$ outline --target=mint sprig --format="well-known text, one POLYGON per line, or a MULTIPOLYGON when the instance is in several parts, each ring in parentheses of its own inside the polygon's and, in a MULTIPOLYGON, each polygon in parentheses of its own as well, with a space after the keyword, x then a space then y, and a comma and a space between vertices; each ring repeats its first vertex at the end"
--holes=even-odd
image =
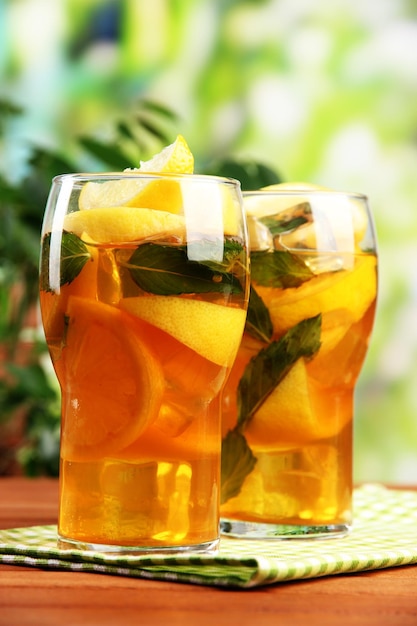
POLYGON ((253 469, 257 461, 246 441, 245 437, 237 429, 229 431, 222 441, 221 462, 221 502, 222 504, 231 498, 238 495, 245 478, 253 469))
MULTIPOLYGON (((60 287, 73 281, 79 274, 87 262, 92 260, 92 256, 87 246, 77 235, 63 230, 62 234, 60 250, 60 268, 59 277, 60 287)), ((44 237, 42 242, 41 259, 40 290, 51 292, 53 289, 50 284, 50 253, 52 236, 56 236, 60 233, 47 233, 44 237)))
POLYGON ((259 285, 266 287, 280 288, 297 287, 306 281, 311 279, 314 275, 310 268, 298 257, 285 250, 275 250, 271 251, 251 251, 251 275, 252 281, 259 285))
POLYGON ((251 473, 256 463, 256 459, 249 446, 244 435, 244 431, 254 414, 289 371, 298 359, 302 357, 310 358, 320 349, 321 321, 321 314, 302 321, 292 328, 280 339, 271 343, 250 360, 239 383, 237 393, 238 415, 237 424, 233 430, 229 431, 222 441, 222 487, 222 503, 239 494, 245 478, 251 473))
POLYGON ((238 411, 238 426, 242 430, 264 401, 286 375, 294 363, 301 357, 312 357, 318 350, 320 346, 321 322, 321 314, 314 317, 303 320, 291 329, 280 339, 271 343, 250 360, 239 383, 237 395, 238 411))
POLYGON ((273 332, 273 326, 268 308, 267 308, 262 299, 257 292, 253 285, 251 285, 245 327, 245 331, 258 340, 268 343, 271 339, 273 332))
MULTIPOLYGON (((205 293, 214 292, 226 294, 238 294, 243 293, 243 287, 239 280, 229 269, 242 257, 243 247, 235 242, 224 242, 224 248, 223 261, 216 261, 209 258, 205 261, 193 261, 188 258, 187 247, 152 243, 146 243, 139 245, 128 261, 122 264, 127 269, 135 283, 144 291, 158 295, 172 295, 188 293, 205 293)), ((203 247, 204 242, 200 242, 203 247)))

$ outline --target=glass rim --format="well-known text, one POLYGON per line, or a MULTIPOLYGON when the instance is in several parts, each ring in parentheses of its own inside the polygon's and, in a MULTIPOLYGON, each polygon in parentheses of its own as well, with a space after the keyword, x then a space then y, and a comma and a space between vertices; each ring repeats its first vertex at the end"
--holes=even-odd
POLYGON ((239 180, 231 177, 203 174, 178 173, 164 172, 140 172, 132 169, 120 172, 79 172, 65 173, 54 176, 52 180, 53 183, 62 183, 69 180, 76 182, 100 182, 113 181, 125 179, 145 179, 158 180, 162 179, 181 180, 192 180, 195 182, 205 182, 221 184, 227 184, 241 188, 241 184, 239 180))
POLYGON ((369 197, 364 193, 352 191, 348 191, 328 189, 297 189, 270 189, 248 190, 242 190, 243 197, 266 196, 287 196, 291 197, 296 196, 323 196, 346 197, 367 202, 369 201, 369 197))

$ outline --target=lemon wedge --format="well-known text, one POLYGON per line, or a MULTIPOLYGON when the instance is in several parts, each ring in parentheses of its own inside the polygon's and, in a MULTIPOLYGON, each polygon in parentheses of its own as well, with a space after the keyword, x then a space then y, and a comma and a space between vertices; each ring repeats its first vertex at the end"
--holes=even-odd
POLYGON ((173 173, 186 174, 192 174, 194 169, 194 159, 192 154, 186 141, 182 135, 178 135, 175 141, 171 144, 162 149, 162 151, 147 161, 143 161, 138 169, 139 172, 173 173))
POLYGON ((339 407, 338 414, 334 415, 334 401, 327 389, 320 388, 309 377, 305 361, 302 357, 293 366, 287 374, 266 399, 252 418, 245 431, 248 442, 254 450, 262 451, 296 448, 315 440, 329 437, 335 435, 352 416, 350 403, 346 401, 346 407, 339 407))
POLYGON ((315 434, 316 422, 312 409, 309 394, 308 378, 303 358, 299 359, 281 382, 271 393, 252 418, 245 431, 248 442, 257 446, 286 447, 296 446, 307 441, 315 434))
POLYGON ((230 366, 234 359, 242 337, 246 316, 246 312, 241 309, 228 307, 213 303, 171 296, 149 296, 145 297, 137 297, 125 298, 120 301, 120 308, 140 318, 166 332, 208 360, 222 366, 230 366))
MULTIPOLYGON (((82 188, 79 199, 79 206, 80 210, 104 207, 133 206, 140 207, 161 208, 161 188, 158 184, 152 193, 149 193, 148 186, 163 182, 167 182, 170 188, 168 195, 163 201, 164 209, 168 211, 170 206, 177 208, 171 212, 178 212, 178 202, 180 198, 180 192, 177 181, 155 181, 143 180, 133 177, 126 176, 118 180, 112 180, 101 183, 90 181, 82 188), (173 204, 173 194, 175 200, 173 204)), ((124 170, 133 174, 157 173, 192 174, 194 167, 194 158, 183 136, 178 135, 175 141, 149 160, 142 162, 139 168, 124 170)), ((167 190, 162 187, 164 194, 167 190)))

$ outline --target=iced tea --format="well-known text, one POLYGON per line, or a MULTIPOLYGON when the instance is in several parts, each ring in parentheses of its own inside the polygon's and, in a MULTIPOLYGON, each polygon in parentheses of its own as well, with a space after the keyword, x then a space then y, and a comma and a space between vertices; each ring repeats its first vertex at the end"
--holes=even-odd
POLYGON ((246 232, 238 183, 213 177, 126 174, 117 176, 95 176, 67 175, 55 179, 44 224, 42 242, 40 303, 45 334, 62 393, 59 535, 62 545, 110 550, 159 550, 210 549, 217 546, 219 533, 220 452, 220 408, 218 396, 229 372, 243 332, 248 297, 246 232), (110 206, 119 201, 123 183, 140 187, 134 205, 110 206), (92 206, 87 206, 86 197, 93 197, 92 206))
POLYGON ((348 532, 352 521, 352 428, 354 388, 366 354, 374 318, 377 288, 377 261, 374 235, 365 197, 317 191, 283 192, 274 189, 244 194, 251 242, 251 293, 244 337, 223 396, 222 529, 225 533, 248 536, 284 537, 336 535, 348 532))

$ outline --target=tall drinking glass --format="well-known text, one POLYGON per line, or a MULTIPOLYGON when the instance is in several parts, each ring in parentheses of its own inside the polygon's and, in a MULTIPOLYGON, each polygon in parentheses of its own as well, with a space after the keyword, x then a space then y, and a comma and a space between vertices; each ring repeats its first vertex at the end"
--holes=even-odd
POLYGON ((221 528, 225 534, 250 537, 310 537, 341 536, 349 531, 352 523, 352 428, 354 389, 366 354, 374 318, 377 290, 377 256, 374 230, 366 196, 358 194, 315 190, 272 190, 244 193, 251 247, 251 291, 244 337, 223 396, 223 427, 221 528))
POLYGON ((47 342, 62 394, 62 414, 60 460, 59 546, 106 551, 168 552, 216 550, 219 539, 220 454, 221 449, 219 396, 234 359, 243 333, 249 291, 247 233, 239 183, 230 179, 194 175, 125 174, 69 174, 56 177, 53 182, 43 223, 40 270, 40 299, 42 319, 47 342))

